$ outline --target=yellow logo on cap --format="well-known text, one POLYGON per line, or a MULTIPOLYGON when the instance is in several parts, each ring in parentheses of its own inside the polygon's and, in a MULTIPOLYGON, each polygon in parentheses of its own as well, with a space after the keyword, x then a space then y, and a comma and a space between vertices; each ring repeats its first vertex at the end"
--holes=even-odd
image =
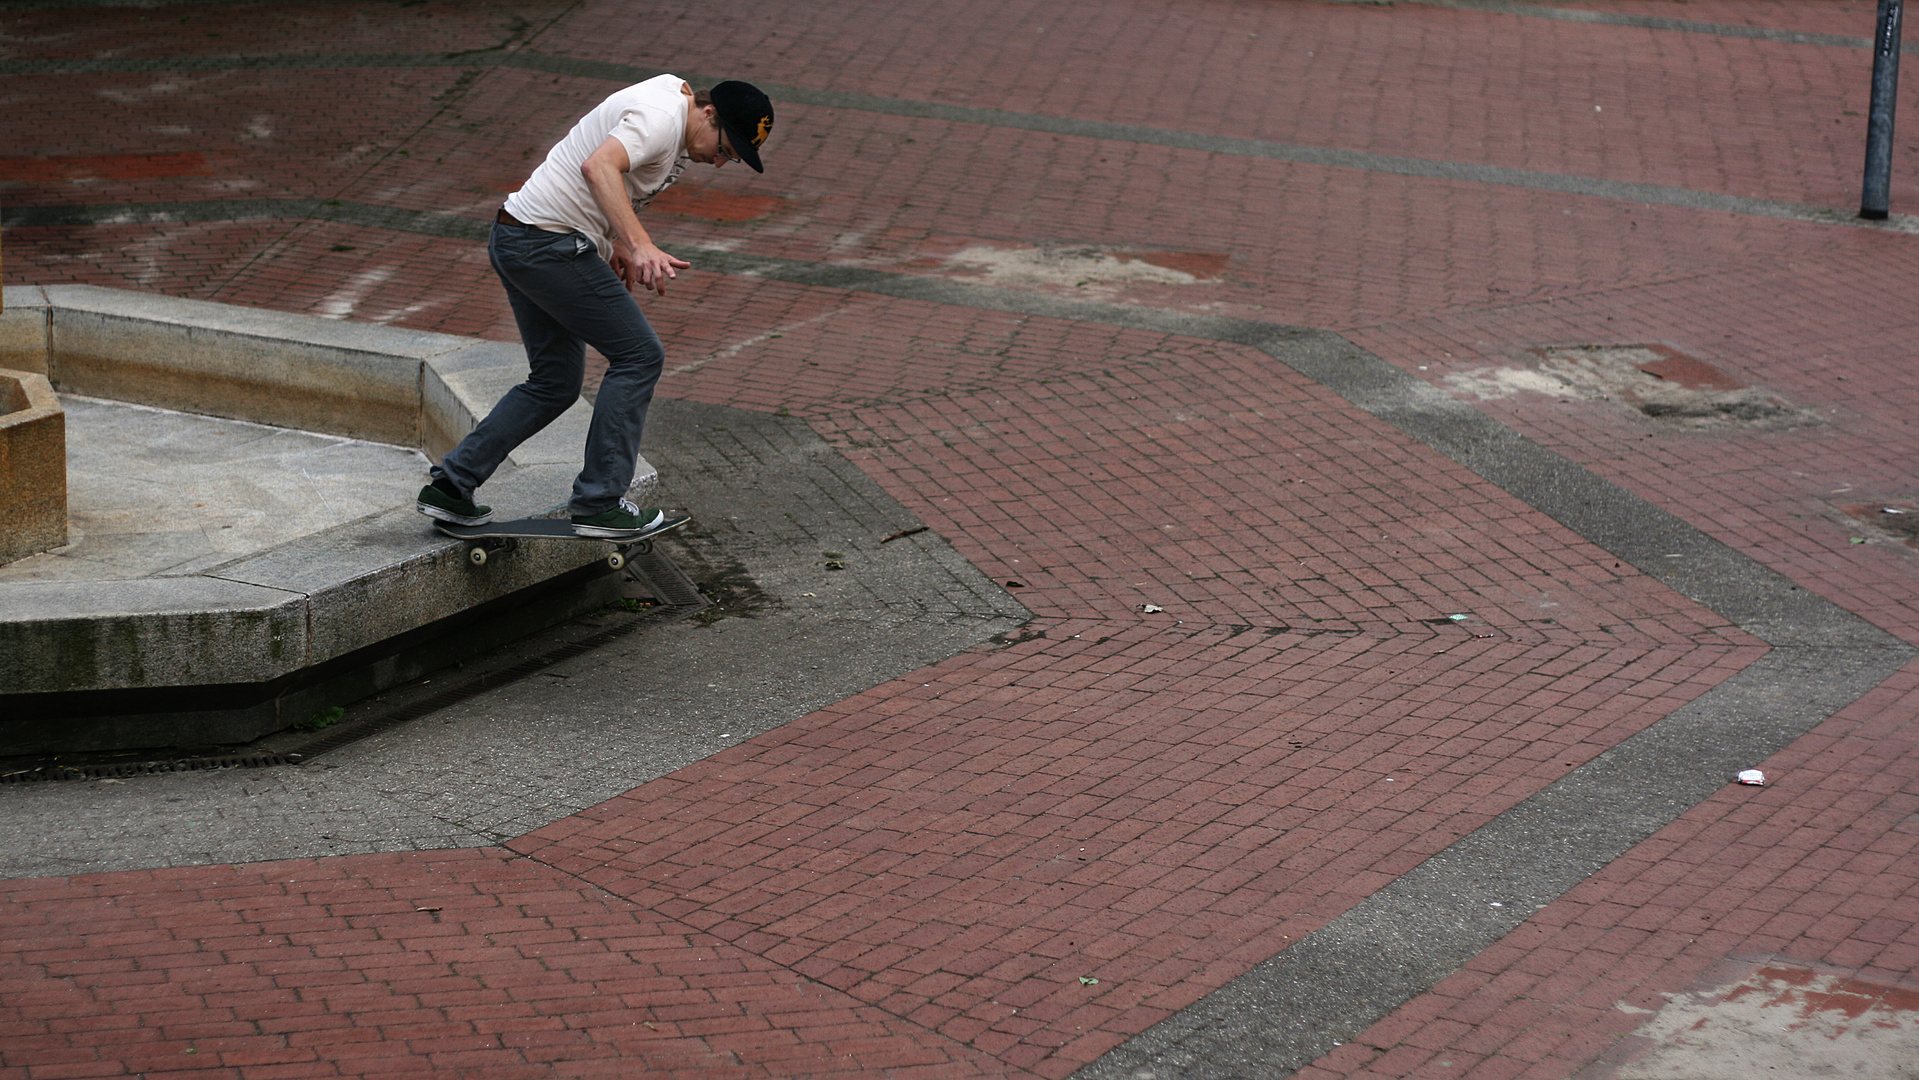
POLYGON ((756 134, 753 140, 754 147, 762 145, 768 137, 773 121, 772 116, 765 116, 759 120, 756 134))

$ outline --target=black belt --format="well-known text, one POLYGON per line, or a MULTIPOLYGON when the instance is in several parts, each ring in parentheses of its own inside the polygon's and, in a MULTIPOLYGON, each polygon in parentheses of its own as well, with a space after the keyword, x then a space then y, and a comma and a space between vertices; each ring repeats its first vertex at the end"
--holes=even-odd
POLYGON ((529 227, 513 217, 503 208, 498 211, 496 218, 497 222, 504 224, 521 227, 529 227))

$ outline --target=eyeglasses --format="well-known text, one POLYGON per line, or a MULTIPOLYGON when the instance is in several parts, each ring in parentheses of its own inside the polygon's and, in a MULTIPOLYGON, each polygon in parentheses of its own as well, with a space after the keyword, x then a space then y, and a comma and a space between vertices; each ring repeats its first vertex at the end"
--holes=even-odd
POLYGON ((729 161, 742 161, 740 157, 728 147, 725 129, 716 123, 719 136, 717 143, 717 150, 721 157, 729 161))

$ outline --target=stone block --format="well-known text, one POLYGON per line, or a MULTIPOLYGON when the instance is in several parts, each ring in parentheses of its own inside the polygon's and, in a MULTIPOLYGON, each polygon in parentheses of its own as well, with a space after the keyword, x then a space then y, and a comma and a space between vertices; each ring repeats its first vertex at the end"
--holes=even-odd
POLYGON ((45 375, 0 368, 0 564, 65 545, 67 537, 67 496, 64 413, 45 375))
POLYGON ((50 309, 43 289, 27 286, 7 286, 0 289, 0 368, 47 375, 50 352, 48 330, 50 309))
POLYGON ((7 585, 5 607, 0 612, 0 690, 12 695, 119 689, 147 689, 267 681, 306 665, 308 605, 302 594, 211 577, 189 576, 102 582, 26 582, 7 585))

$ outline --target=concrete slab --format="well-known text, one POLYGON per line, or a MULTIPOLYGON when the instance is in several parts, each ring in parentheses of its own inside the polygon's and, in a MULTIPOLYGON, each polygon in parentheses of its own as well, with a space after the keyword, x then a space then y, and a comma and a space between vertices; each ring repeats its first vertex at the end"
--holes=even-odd
POLYGON ((189 574, 400 505, 416 492, 429 462, 421 452, 408 448, 64 394, 70 437, 67 458, 71 537, 65 547, 0 567, 0 582, 110 580, 154 574, 189 574))
MULTIPOLYGON (((190 729, 193 743, 247 741, 290 721, 282 699, 338 665, 436 625, 551 587, 579 593, 546 606, 551 618, 565 618, 612 586, 586 586, 606 552, 599 544, 529 544, 481 569, 467 562, 464 544, 436 534, 410 505, 430 462, 418 445, 442 451, 463 435, 526 370, 518 347, 459 337, 84 286, 8 290, 9 323, 0 345, 26 363, 39 348, 53 384, 67 393, 70 533, 64 545, 0 569, 0 752, 174 745, 190 729), (142 700, 129 693, 208 687, 211 697, 142 700)), ((584 400, 516 453, 485 489, 502 516, 541 516, 563 509, 592 412, 584 400)), ((658 472, 642 458, 632 491, 644 499, 658 472)))
POLYGON ((1662 1006, 1650 1011, 1622 1002, 1614 1007, 1627 1015, 1650 1015, 1642 1026, 1577 1075, 1575 1080, 1736 1080, 1769 1074, 1814 1077, 1868 1076, 1900 1080, 1919 1076, 1919 993, 1862 979, 1847 971, 1829 971, 1773 957, 1763 962, 1728 961, 1690 991, 1668 995, 1662 1006))

